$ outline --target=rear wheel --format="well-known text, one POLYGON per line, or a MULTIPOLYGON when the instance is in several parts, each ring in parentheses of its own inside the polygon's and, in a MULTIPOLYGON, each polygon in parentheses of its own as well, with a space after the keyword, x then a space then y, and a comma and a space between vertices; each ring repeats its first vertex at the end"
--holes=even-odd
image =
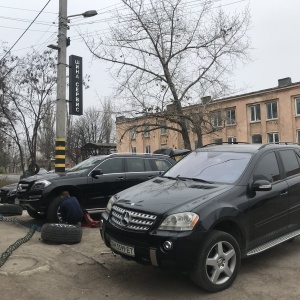
POLYGON ((199 255, 195 270, 189 274, 193 282, 205 290, 211 292, 219 292, 229 287, 235 280, 239 270, 241 257, 239 245, 238 244, 234 237, 227 233, 220 231, 211 231, 208 236, 201 249, 199 255))
POLYGON ((44 213, 40 213, 29 208, 27 208, 27 212, 29 216, 35 219, 44 219, 46 218, 46 214, 44 213))
POLYGON ((58 196, 59 197, 57 197, 53 199, 48 207, 47 212, 47 218, 49 222, 54 223, 58 223, 60 220, 59 206, 62 201, 62 198, 58 196))

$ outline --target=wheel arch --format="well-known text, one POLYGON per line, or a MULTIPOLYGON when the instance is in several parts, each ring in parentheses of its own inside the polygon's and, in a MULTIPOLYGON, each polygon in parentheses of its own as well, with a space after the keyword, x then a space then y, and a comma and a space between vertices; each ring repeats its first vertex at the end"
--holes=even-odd
POLYGON ((240 247, 240 249, 244 249, 246 246, 246 238, 244 230, 241 227, 236 221, 231 218, 225 219, 227 218, 222 218, 224 219, 220 220, 213 225, 210 229, 212 230, 216 230, 225 232, 233 236, 237 241, 240 247))
POLYGON ((63 191, 67 191, 69 192, 71 196, 75 196, 79 201, 80 203, 81 196, 81 192, 78 187, 71 185, 66 185, 64 186, 59 186, 55 188, 48 194, 47 199, 49 200, 48 203, 50 203, 51 199, 58 197, 63 191))
POLYGON ((205 230, 217 230, 221 231, 226 232, 234 236, 240 245, 240 249, 245 249, 247 246, 248 231, 247 230, 248 225, 247 218, 244 213, 243 213, 236 207, 228 205, 223 207, 219 207, 219 209, 215 210, 211 208, 204 217, 203 215, 202 225, 205 230))

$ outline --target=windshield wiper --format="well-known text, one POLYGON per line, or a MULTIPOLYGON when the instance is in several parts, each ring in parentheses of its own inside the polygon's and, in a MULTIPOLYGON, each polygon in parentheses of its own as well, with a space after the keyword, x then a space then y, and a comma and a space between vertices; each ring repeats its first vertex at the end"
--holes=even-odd
POLYGON ((181 180, 189 180, 196 181, 204 183, 212 184, 213 182, 202 179, 197 178, 193 178, 183 177, 177 176, 176 178, 180 179, 181 180))

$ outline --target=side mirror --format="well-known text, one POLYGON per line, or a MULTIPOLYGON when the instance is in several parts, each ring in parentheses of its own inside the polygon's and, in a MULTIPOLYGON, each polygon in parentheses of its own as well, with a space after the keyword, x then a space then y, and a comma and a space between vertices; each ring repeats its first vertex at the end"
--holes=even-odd
POLYGON ((91 176, 92 178, 96 178, 96 180, 98 175, 103 175, 103 171, 99 169, 98 170, 94 170, 91 172, 91 176))
POLYGON ((272 186, 270 182, 267 180, 260 179, 262 180, 257 180, 252 183, 251 188, 252 191, 268 191, 272 190, 272 186))

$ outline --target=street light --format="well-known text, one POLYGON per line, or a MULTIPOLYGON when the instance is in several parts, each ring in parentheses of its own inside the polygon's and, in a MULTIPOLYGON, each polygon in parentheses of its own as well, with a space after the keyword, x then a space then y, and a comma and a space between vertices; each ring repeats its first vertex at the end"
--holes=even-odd
POLYGON ((51 45, 47 46, 58 51, 57 80, 57 92, 56 115, 56 132, 55 155, 55 172, 60 173, 65 173, 65 157, 66 135, 66 66, 67 68, 66 59, 67 37, 68 22, 70 17, 79 16, 87 17, 91 17, 97 15, 97 10, 90 10, 83 13, 75 15, 67 16, 67 0, 59 0, 59 14, 58 37, 58 45, 51 45))

